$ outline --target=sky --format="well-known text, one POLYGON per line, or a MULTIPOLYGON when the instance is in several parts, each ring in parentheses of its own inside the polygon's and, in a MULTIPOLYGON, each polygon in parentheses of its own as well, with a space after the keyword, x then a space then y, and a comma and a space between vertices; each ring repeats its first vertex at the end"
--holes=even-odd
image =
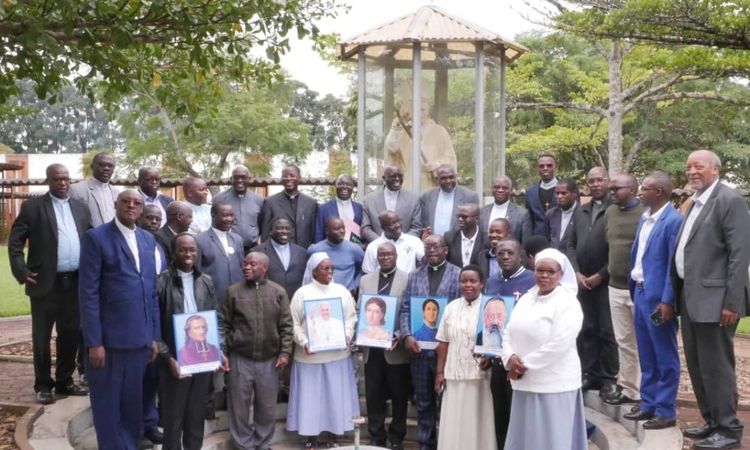
MULTIPOLYGON (((508 39, 512 39, 519 33, 540 28, 525 18, 535 13, 523 0, 369 0, 347 0, 351 8, 347 13, 340 13, 337 18, 321 21, 318 25, 323 33, 337 33, 341 38, 345 39, 412 12, 425 5, 432 5, 442 8, 452 15, 460 17, 499 34, 508 39)), ((303 82, 311 89, 318 92, 323 96, 329 93, 342 98, 346 96, 348 87, 348 80, 310 49, 309 41, 292 41, 290 52, 282 57, 281 63, 284 69, 295 79, 303 82)), ((528 0, 533 4, 539 4, 541 0, 528 0)))

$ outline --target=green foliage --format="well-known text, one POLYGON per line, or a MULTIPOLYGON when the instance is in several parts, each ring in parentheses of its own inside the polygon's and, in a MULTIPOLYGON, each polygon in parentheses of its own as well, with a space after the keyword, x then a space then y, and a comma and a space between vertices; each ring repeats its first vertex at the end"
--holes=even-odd
MULTIPOLYGON (((24 294, 24 288, 12 275, 8 264, 3 264, 0 274, 0 290, 3 294, 3 299, 0 303, 0 317, 8 317, 30 314, 30 305, 28 297, 24 294)), ((8 247, 4 245, 0 247, 0 260, 8 261, 8 247)))

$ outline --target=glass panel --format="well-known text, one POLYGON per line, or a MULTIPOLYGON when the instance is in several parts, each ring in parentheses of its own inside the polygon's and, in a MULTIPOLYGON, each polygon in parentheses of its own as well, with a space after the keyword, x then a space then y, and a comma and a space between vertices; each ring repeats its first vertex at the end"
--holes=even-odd
POLYGON ((501 62, 499 57, 485 56, 484 105, 484 160, 485 161, 483 195, 487 204, 493 201, 491 190, 492 181, 500 175, 500 159, 502 122, 501 97, 501 62))

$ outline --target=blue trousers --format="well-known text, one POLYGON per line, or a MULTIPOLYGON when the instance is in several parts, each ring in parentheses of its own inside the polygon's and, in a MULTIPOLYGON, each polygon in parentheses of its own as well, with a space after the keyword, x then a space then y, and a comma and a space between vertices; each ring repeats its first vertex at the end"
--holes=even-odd
POLYGON ((654 312, 659 302, 645 298, 642 288, 635 288, 634 293, 634 322, 641 370, 642 374, 640 390, 641 396, 641 410, 647 412, 653 412, 656 416, 671 419, 676 417, 676 399, 680 375, 680 363, 676 336, 678 325, 676 317, 668 323, 664 323, 658 326, 653 324, 650 317, 654 312))
POLYGON ((420 446, 435 449, 437 445, 437 432, 436 428, 437 420, 437 397, 434 390, 437 364, 436 352, 432 350, 424 350, 411 360, 411 367, 412 383, 414 388, 417 412, 417 438, 420 446))
POLYGON ((143 411, 144 431, 150 431, 157 430, 159 421, 159 413, 157 409, 156 401, 159 385, 159 375, 158 362, 156 359, 154 362, 147 364, 144 374, 143 385, 143 411))
POLYGON ((88 357, 85 358, 86 370, 90 392, 90 398, 94 425, 97 436, 98 448, 102 450, 136 450, 143 431, 143 381, 150 349, 144 347, 139 349, 126 350, 106 348, 105 365, 100 370, 91 367, 88 357))

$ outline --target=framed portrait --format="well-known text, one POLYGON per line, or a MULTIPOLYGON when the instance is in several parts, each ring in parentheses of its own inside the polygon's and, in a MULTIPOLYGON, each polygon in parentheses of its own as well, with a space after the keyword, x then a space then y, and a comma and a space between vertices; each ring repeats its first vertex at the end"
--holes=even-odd
POLYGON ((410 319, 411 323, 412 336, 416 339, 421 349, 433 350, 437 348, 437 343, 436 336, 439 323, 448 301, 447 297, 414 296, 410 298, 411 315, 410 319))
POLYGON ((215 310, 200 311, 202 312, 178 314, 173 315, 173 321, 175 341, 175 347, 177 351, 177 359, 181 375, 187 375, 214 371, 221 365, 222 355, 219 344, 219 337, 217 315, 215 310))
POLYGON ((306 332, 308 339, 308 347, 311 352, 321 352, 347 349, 346 335, 344 321, 343 306, 341 298, 327 298, 323 299, 306 300, 303 304, 304 310, 304 323, 306 332))
POLYGON ((356 344, 360 346, 373 347, 388 349, 392 348, 392 341, 395 329, 398 304, 398 298, 394 296, 371 294, 361 294, 359 304, 359 318, 357 328, 357 333, 356 344))
POLYGON ((503 344, 502 337, 505 328, 510 318, 515 302, 514 296, 484 295, 482 298, 479 311, 479 319, 477 323, 477 330, 476 343, 474 353, 489 356, 500 356, 503 344))

